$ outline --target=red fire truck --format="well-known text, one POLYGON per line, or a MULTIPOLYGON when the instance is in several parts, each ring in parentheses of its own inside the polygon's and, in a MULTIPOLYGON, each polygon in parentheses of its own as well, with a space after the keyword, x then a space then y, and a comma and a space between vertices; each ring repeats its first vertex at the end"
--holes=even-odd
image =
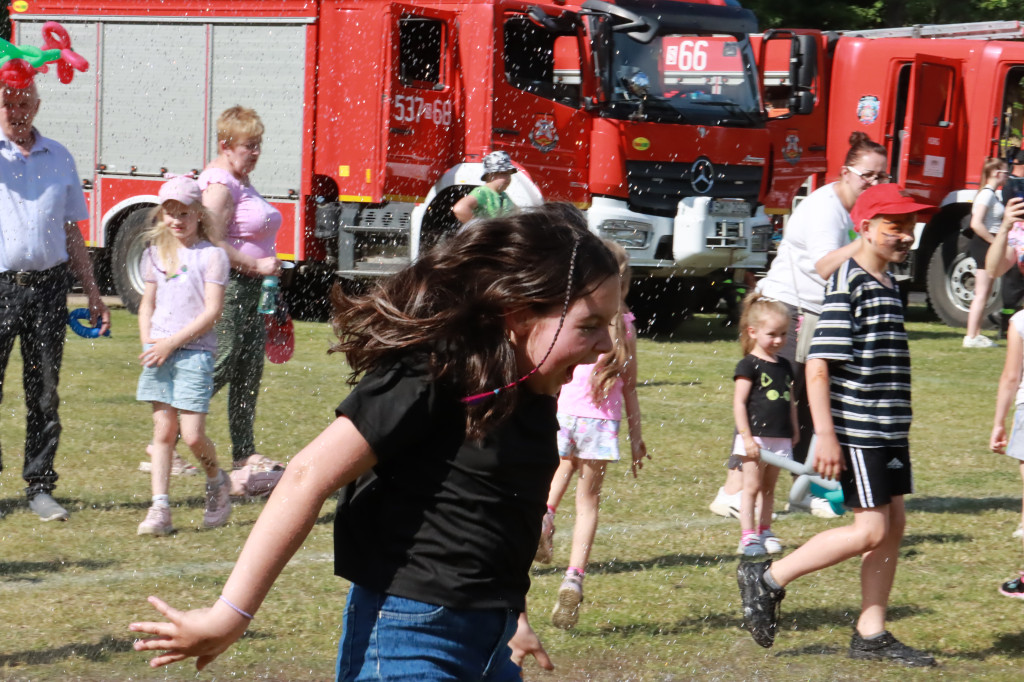
MULTIPOLYGON (((939 209, 918 223, 915 250, 900 274, 912 289, 926 291, 932 308, 948 325, 963 326, 973 297, 975 262, 966 252, 967 240, 961 233, 977 190, 982 163, 988 156, 1005 156, 1009 147, 1020 147, 1024 115, 1024 43, 1011 40, 1024 37, 1024 26, 1018 21, 923 26, 821 35, 819 84, 823 90, 816 107, 827 109, 827 128, 801 131, 806 144, 827 145, 827 172, 836 172, 843 163, 851 131, 860 130, 888 148, 892 180, 939 209)), ((999 308, 998 283, 989 303, 989 313, 999 308)), ((766 80, 771 86, 775 61, 767 61, 766 80)), ((819 183, 829 180, 823 172, 814 178, 819 183)), ((794 119, 796 126, 818 118, 794 119)))
POLYGON ((385 275, 409 263, 419 251, 457 227, 450 207, 480 181, 482 156, 493 150, 506 150, 521 169, 508 192, 520 206, 546 200, 568 201, 586 209, 593 231, 626 244, 638 279, 658 282, 663 309, 682 309, 681 293, 708 292, 707 280, 726 267, 763 267, 771 233, 761 205, 769 188, 800 184, 815 153, 802 154, 798 131, 784 119, 812 110, 803 81, 807 38, 781 33, 768 43, 792 58, 792 66, 773 87, 785 108, 766 111, 749 34, 757 30, 754 16, 730 0, 544 0, 160 0, 21 0, 12 4, 16 43, 32 44, 45 20, 61 21, 93 68, 66 87, 40 77, 44 102, 37 125, 67 144, 77 160, 93 210, 86 242, 106 252, 116 289, 132 308, 141 290, 138 267, 145 211, 153 203, 163 172, 197 172, 216 153, 215 120, 221 110, 238 103, 254 107, 266 123, 265 145, 252 183, 285 214, 277 246, 279 255, 311 272, 322 270, 355 280, 385 275))

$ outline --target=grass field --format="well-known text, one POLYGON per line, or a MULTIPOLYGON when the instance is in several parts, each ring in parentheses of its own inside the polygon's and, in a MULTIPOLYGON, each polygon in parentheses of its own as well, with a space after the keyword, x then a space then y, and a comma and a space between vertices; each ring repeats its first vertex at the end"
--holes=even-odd
MULTIPOLYGON (((737 345, 714 317, 691 318, 672 341, 640 340, 641 401, 645 438, 653 459, 635 482, 624 463, 609 472, 580 626, 569 634, 552 628, 547 620, 568 551, 572 504, 568 494, 558 517, 555 567, 535 567, 530 617, 557 666, 552 674, 527 666, 529 680, 902 680, 933 679, 1020 680, 1024 663, 1024 603, 1000 596, 995 589, 1024 563, 1020 542, 1010 538, 1019 518, 1021 483, 1011 460, 986 451, 1003 350, 961 349, 961 332, 928 320, 922 307, 911 311, 915 419, 911 440, 918 493, 908 498, 908 528, 891 603, 890 627, 897 636, 938 656, 941 668, 923 671, 846 659, 851 623, 859 607, 858 568, 853 561, 794 582, 783 605, 781 630, 773 650, 760 649, 741 628, 735 575, 738 523, 711 515, 705 508, 724 478, 722 463, 731 435, 731 371, 738 357, 737 345)), ((331 574, 333 501, 327 504, 313 533, 281 577, 245 638, 200 675, 188 664, 152 672, 132 649, 128 622, 153 616, 144 597, 156 593, 178 607, 210 605, 263 504, 240 504, 227 528, 203 531, 201 477, 174 478, 171 491, 176 536, 140 539, 134 532, 149 503, 148 477, 136 471, 151 432, 150 407, 134 401, 138 345, 134 317, 115 310, 113 339, 68 339, 61 386, 64 431, 56 467, 62 476, 55 496, 73 512, 69 522, 44 524, 26 510, 20 477, 24 416, 17 353, 9 368, 0 424, 6 466, 0 482, 0 680, 331 680, 346 583, 331 574)), ((267 365, 257 423, 261 452, 277 457, 289 457, 332 419, 334 408, 347 392, 344 361, 324 354, 331 333, 324 324, 298 323, 296 357, 286 365, 267 365)), ((801 515, 780 517, 773 530, 792 547, 836 522, 801 515)), ((227 461, 224 395, 216 396, 208 426, 227 461)))

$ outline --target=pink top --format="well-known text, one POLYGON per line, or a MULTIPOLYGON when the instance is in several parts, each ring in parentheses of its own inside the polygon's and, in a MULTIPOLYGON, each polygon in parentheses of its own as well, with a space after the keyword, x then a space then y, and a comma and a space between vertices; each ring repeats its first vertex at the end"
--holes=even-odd
POLYGON ((282 223, 282 214, 268 202, 250 185, 244 185, 226 170, 210 167, 202 172, 197 181, 201 190, 205 190, 210 184, 222 184, 228 189, 234 202, 234 217, 227 230, 227 243, 240 252, 257 259, 276 256, 275 242, 277 233, 282 223))
MULTIPOLYGON (((622 390, 624 382, 621 376, 617 378, 604 401, 598 406, 591 401, 591 378, 596 366, 595 364, 579 365, 574 371, 572 380, 562 387, 558 400, 558 413, 587 418, 608 419, 618 421, 622 419, 622 411, 623 401, 622 390)), ((635 338, 634 315, 630 312, 624 314, 627 338, 635 338)))
MULTIPOLYGON (((176 272, 168 273, 161 263, 155 247, 148 247, 142 257, 142 274, 144 281, 157 283, 155 307, 151 320, 150 337, 154 339, 168 338, 180 330, 202 313, 205 308, 205 286, 206 282, 227 285, 230 268, 227 256, 224 250, 205 241, 200 241, 191 247, 180 246, 177 253, 179 264, 176 272)), ((217 345, 216 331, 212 330, 201 337, 187 344, 182 348, 215 352, 217 345)))

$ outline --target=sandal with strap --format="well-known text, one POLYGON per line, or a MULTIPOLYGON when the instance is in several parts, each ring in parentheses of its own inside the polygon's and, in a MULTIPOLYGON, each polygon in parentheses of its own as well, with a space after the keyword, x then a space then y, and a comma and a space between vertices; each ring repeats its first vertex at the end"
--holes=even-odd
POLYGON ((233 461, 233 468, 237 470, 248 466, 252 472, 256 473, 263 472, 284 471, 286 465, 282 462, 276 461, 258 453, 254 453, 245 459, 233 461))

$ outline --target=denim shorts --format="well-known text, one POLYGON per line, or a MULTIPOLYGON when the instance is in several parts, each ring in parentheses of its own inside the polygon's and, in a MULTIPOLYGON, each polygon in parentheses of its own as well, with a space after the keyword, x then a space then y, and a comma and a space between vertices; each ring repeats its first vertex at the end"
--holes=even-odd
POLYGON ((144 367, 139 379, 137 390, 136 399, 141 401, 166 403, 179 410, 201 413, 207 413, 213 392, 213 380, 214 360, 212 352, 204 350, 177 349, 162 366, 144 367))
POLYGON ((522 669, 511 662, 509 641, 516 631, 519 614, 509 609, 489 609, 475 610, 453 609, 372 591, 353 584, 349 590, 336 668, 337 682, 404 680, 430 682, 459 682, 469 680, 484 682, 520 682, 522 669))

